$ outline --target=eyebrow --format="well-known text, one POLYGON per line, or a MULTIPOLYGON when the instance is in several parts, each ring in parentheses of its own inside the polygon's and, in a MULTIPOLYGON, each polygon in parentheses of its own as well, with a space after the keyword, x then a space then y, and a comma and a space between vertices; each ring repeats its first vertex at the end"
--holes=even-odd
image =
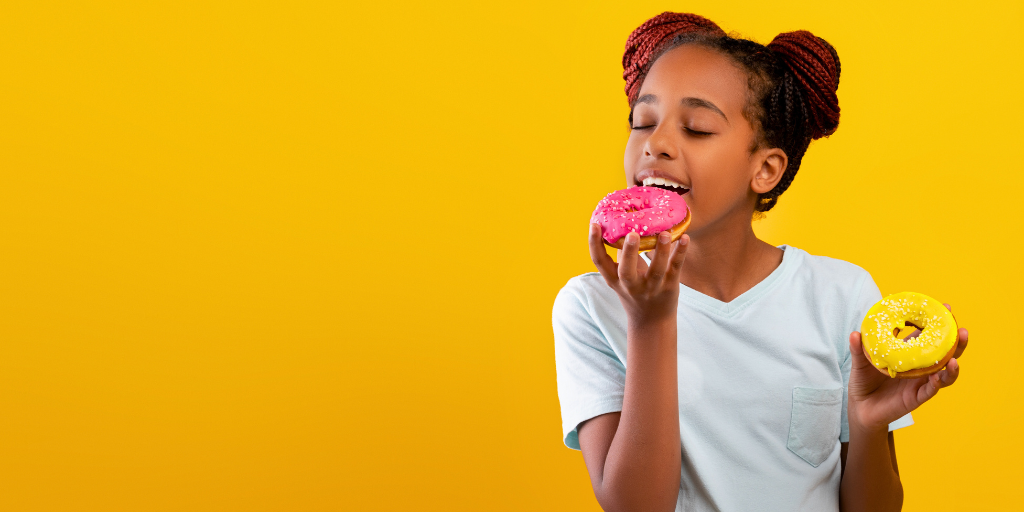
MULTIPOLYGON (((682 104, 687 106, 708 109, 716 113, 728 122, 729 121, 726 115, 715 105, 711 102, 702 98, 690 97, 686 97, 681 100, 682 104)), ((652 94, 645 94, 637 99, 636 104, 646 103, 647 104, 656 104, 660 101, 657 96, 652 94)))

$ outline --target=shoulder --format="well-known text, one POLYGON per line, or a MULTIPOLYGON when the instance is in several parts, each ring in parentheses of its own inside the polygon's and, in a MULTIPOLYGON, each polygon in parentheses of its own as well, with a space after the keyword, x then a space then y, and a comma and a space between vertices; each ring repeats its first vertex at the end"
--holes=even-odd
POLYGON ((866 270, 856 264, 843 260, 826 256, 817 255, 813 255, 797 248, 790 247, 786 250, 794 250, 803 255, 803 267, 817 276, 823 277, 827 277, 849 281, 856 281, 871 276, 866 270))
POLYGON ((797 271, 816 287, 844 291, 844 295, 851 293, 858 294, 868 282, 874 284, 869 272, 856 264, 839 259, 826 256, 813 255, 794 247, 787 247, 786 251, 793 250, 800 258, 800 264, 797 271))
POLYGON ((552 312, 552 324, 557 345, 587 345, 593 347, 600 347, 602 351, 607 351, 612 341, 624 336, 626 321, 625 313, 617 295, 607 284, 599 273, 593 272, 574 277, 567 282, 558 293, 555 299, 552 312))
POLYGON ((812 255, 800 250, 796 249, 803 256, 797 272, 797 278, 802 292, 827 330, 836 341, 836 348, 839 354, 848 354, 848 336, 851 331, 858 330, 864 315, 871 305, 881 298, 879 290, 869 272, 858 265, 842 260, 825 256, 812 255))
POLYGON ((590 272, 571 278, 559 291, 555 299, 553 311, 553 317, 557 323, 560 316, 572 316, 582 311, 591 315, 595 314, 595 307, 608 303, 608 298, 615 298, 614 292, 605 282, 602 276, 596 272, 590 272))

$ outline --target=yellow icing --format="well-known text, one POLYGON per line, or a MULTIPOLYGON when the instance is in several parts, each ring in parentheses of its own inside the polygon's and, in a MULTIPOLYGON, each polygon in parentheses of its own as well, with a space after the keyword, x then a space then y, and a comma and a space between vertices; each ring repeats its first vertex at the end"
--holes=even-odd
POLYGON ((957 325, 951 313, 938 301, 923 294, 912 292, 901 292, 884 298, 869 309, 861 326, 862 342, 873 365, 881 369, 887 369, 891 377, 895 377, 896 373, 935 365, 950 351, 957 339, 957 325), (915 329, 908 322, 921 328, 921 334, 915 338, 906 339, 915 329))

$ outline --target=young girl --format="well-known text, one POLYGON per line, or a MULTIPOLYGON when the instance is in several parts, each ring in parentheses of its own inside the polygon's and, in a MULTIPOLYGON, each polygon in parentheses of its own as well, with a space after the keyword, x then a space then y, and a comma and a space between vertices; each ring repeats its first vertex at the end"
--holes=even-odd
MULTIPOLYGON (((900 510, 903 497, 891 430, 912 424, 910 412, 956 381, 960 365, 952 358, 944 371, 919 379, 892 379, 876 370, 863 355, 858 330, 864 314, 882 295, 868 273, 855 265, 786 246, 775 247, 755 238, 751 218, 771 209, 794 179, 810 140, 833 134, 838 124, 839 58, 830 44, 806 31, 779 34, 768 46, 727 36, 715 23, 694 14, 663 13, 640 26, 628 39, 624 63, 631 129, 624 160, 627 185, 636 186, 651 178, 665 179, 670 190, 682 191, 694 217, 687 234, 674 244, 664 232, 651 256, 638 254, 638 235, 630 232, 616 264, 604 251, 599 224, 590 225, 590 254, 599 271, 572 278, 556 297, 553 314, 557 373, 565 445, 582 451, 598 502, 607 510, 848 511, 900 510)), ((958 358, 967 344, 967 330, 959 329, 958 358)))

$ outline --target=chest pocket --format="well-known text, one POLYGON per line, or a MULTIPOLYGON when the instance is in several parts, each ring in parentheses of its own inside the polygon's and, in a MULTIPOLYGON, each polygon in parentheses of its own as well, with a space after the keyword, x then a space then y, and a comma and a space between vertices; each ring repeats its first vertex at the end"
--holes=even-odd
POLYGON ((839 441, 843 388, 821 389, 794 387, 790 430, 787 445, 788 449, 800 457, 815 468, 826 460, 835 448, 839 441))

